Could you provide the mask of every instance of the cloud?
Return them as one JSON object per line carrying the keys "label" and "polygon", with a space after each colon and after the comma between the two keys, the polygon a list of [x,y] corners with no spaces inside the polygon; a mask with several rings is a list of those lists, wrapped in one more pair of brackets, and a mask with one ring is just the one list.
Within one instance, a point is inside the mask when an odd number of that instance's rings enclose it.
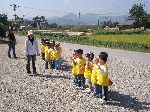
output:
{"label": "cloud", "polygon": [[63,0],[64,2],[64,11],[70,10],[69,9],[69,2],[72,0]]}
{"label": "cloud", "polygon": [[65,4],[66,3],[70,2],[70,0],[64,0]]}

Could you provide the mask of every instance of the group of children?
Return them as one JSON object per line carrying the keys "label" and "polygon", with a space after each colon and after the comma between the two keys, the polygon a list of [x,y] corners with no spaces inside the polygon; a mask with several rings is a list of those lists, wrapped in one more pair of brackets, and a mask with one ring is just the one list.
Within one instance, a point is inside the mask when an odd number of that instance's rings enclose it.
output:
{"label": "group of children", "polygon": [[[72,63],[72,70],[74,86],[75,87],[79,89],[86,89],[87,91],[87,93],[94,93],[92,94],[96,97],[100,97],[102,103],[106,103],[108,99],[108,86],[112,84],[112,82],[109,78],[108,67],[106,63],[107,62],[108,54],[105,52],[101,52],[98,56],[98,57],[94,57],[94,54],[91,52],[85,54],[85,56],[83,56],[83,50],[81,49],[77,49],[79,50],[74,50],[72,55],[70,59],[71,59]],[[61,50],[60,43],[55,43],[55,41],[51,40],[52,41],[48,40],[41,39],[41,45],[40,43],[41,53],[41,60],[42,58],[45,62],[45,69],[48,69],[48,65],[50,65],[50,68],[59,70],[61,66]],[[95,60],[93,59],[95,58]]]}
{"label": "group of children", "polygon": [[95,57],[95,63],[94,60],[94,54],[91,52],[85,54],[86,60],[83,56],[83,50],[81,49],[77,49],[79,50],[74,50],[74,51],[71,58],[72,62],[72,73],[74,77],[74,79],[73,81],[76,88],[85,89],[87,90],[87,93],[94,93],[92,94],[96,97],[100,97],[101,104],[102,103],[106,103],[108,99],[108,86],[112,84],[112,82],[109,78],[108,67],[106,63],[107,62],[108,54],[106,52],[102,52],[97,56],[99,57]]}
{"label": "group of children", "polygon": [[60,67],[61,63],[61,50],[60,43],[55,43],[55,41],[51,40],[51,41],[47,39],[41,39],[40,50],[41,48],[41,60],[42,58],[45,62],[45,69],[48,69],[49,68],[48,66],[50,65],[50,68],[54,69],[55,69],[59,70],[61,66]]}

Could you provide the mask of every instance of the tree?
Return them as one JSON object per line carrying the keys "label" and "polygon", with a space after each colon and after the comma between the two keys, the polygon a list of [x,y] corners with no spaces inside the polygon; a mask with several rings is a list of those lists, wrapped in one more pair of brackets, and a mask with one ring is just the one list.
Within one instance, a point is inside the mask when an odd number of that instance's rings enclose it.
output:
{"label": "tree", "polygon": [[33,27],[36,27],[40,26],[40,17],[37,16],[33,18]]}
{"label": "tree", "polygon": [[53,23],[48,26],[51,28],[56,29],[58,25],[55,23]]}
{"label": "tree", "polygon": [[134,20],[134,23],[133,24],[135,28],[143,27],[146,28],[150,27],[149,25],[150,23],[150,15],[145,11],[144,6],[146,5],[144,5],[140,3],[141,4],[134,4],[130,10],[129,8],[129,14],[130,14],[129,18],[132,20]]}
{"label": "tree", "polygon": [[43,28],[48,27],[48,23],[44,16],[38,17],[40,16],[37,16],[33,18],[33,22],[32,26],[35,27]]}
{"label": "tree", "polygon": [[6,14],[0,14],[0,36],[5,37],[7,35],[5,34],[7,29],[9,25],[9,23],[8,18]]}

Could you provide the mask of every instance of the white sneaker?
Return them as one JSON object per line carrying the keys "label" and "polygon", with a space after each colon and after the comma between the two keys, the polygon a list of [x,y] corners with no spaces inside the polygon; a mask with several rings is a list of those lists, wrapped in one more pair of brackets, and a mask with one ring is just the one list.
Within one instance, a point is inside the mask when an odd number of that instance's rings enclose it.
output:
{"label": "white sneaker", "polygon": [[77,86],[74,88],[79,89],[81,88]]}
{"label": "white sneaker", "polygon": [[82,86],[79,88],[82,90],[86,89]]}
{"label": "white sneaker", "polygon": [[100,99],[100,103],[102,104],[106,104],[108,102],[102,99]]}
{"label": "white sneaker", "polygon": [[86,90],[87,94],[90,94],[91,92],[91,91],[88,87]]}

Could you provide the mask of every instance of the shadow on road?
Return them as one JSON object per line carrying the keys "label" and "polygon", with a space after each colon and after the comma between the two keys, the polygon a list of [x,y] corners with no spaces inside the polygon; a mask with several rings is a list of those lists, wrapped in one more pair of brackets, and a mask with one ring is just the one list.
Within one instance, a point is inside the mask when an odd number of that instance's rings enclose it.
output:
{"label": "shadow on road", "polygon": [[68,63],[68,61],[63,60],[61,66],[61,70],[64,71],[68,71],[66,72],[71,71],[72,66]]}
{"label": "shadow on road", "polygon": [[42,74],[37,74],[39,73],[35,74],[31,74],[28,76],[37,77],[41,75]]}
{"label": "shadow on road", "polygon": [[66,76],[54,75],[39,75],[39,77],[44,77],[52,79],[58,78],[67,79],[72,79],[70,77]]}
{"label": "shadow on road", "polygon": [[26,60],[28,58],[24,57],[19,57],[16,59],[21,59]]}
{"label": "shadow on road", "polygon": [[109,103],[108,101],[108,105],[110,105],[122,107],[130,109],[132,109],[137,112],[140,110],[142,110],[146,109],[148,111],[149,110],[150,112],[149,108],[150,110],[150,103],[142,102],[139,101],[135,98],[130,97],[132,96],[121,94],[119,93],[114,91],[110,91],[110,93],[109,94],[111,99]]}

